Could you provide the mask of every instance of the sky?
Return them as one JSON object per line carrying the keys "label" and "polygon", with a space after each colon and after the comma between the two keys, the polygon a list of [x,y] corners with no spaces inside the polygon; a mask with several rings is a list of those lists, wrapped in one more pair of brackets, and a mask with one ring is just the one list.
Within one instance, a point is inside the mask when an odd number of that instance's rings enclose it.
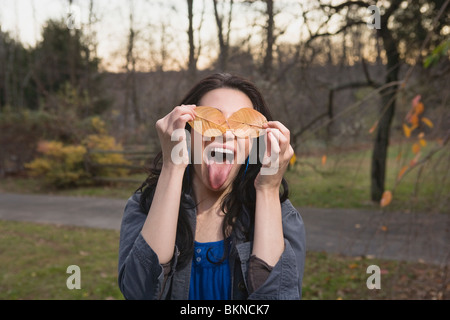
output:
{"label": "sky", "polygon": [[[42,27],[46,20],[51,19],[60,19],[68,17],[70,10],[74,13],[73,17],[77,22],[81,23],[81,27],[88,22],[89,16],[89,0],[74,0],[72,9],[70,9],[69,2],[64,0],[0,0],[0,22],[3,31],[9,31],[15,38],[28,45],[33,46],[40,37]],[[98,43],[98,55],[106,59],[114,59],[113,56],[120,50],[126,46],[127,32],[129,25],[129,7],[130,1],[116,0],[94,0],[94,10],[98,19],[95,30],[96,30]],[[149,21],[155,21],[157,17],[156,13],[151,14],[144,6],[146,1],[133,1],[135,14],[136,15],[135,22],[137,27],[141,24],[145,14]],[[156,3],[159,1],[152,1]]]}
{"label": "sky", "polygon": [[[164,24],[167,30],[166,47],[173,57],[172,65],[184,64],[187,59],[188,44],[186,31],[188,26],[186,0],[94,0],[94,11],[96,15],[97,21],[94,25],[98,43],[97,54],[103,61],[103,68],[114,72],[123,67],[129,27],[129,13],[133,7],[135,29],[138,30],[137,53],[141,61],[157,51],[161,42],[161,29]],[[45,21],[51,18],[56,19],[66,18],[70,11],[69,0],[0,0],[0,24],[3,31],[7,31],[18,40],[32,47],[40,37],[42,27]],[[205,5],[205,14],[201,34],[202,54],[198,62],[199,67],[206,66],[210,61],[211,57],[217,56],[217,33],[211,0],[195,0],[194,5],[194,25],[199,26],[202,9]],[[261,42],[257,35],[265,24],[264,20],[257,21],[259,25],[249,28],[254,22],[257,16],[262,17],[257,11],[265,9],[254,4],[251,10],[243,12],[242,8],[235,6],[233,17],[231,40],[246,37],[250,34],[254,34],[252,40]],[[280,0],[275,3],[285,8],[282,13],[276,16],[276,25],[281,27],[288,26],[287,31],[280,37],[280,41],[285,40],[295,42],[299,40],[302,21],[298,1],[286,0]],[[89,0],[73,0],[74,16],[83,29],[89,19]]]}

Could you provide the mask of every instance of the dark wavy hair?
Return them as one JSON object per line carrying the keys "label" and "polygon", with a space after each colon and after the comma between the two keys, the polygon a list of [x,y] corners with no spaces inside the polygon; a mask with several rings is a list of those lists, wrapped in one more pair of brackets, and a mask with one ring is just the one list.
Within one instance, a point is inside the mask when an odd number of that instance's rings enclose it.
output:
{"label": "dark wavy hair", "polygon": [[[244,241],[250,240],[253,236],[256,196],[254,181],[262,166],[258,156],[257,163],[250,163],[244,175],[245,166],[243,164],[232,184],[231,191],[222,199],[221,208],[225,215],[222,227],[224,239],[242,237]],[[272,117],[263,97],[254,84],[244,78],[226,73],[217,73],[209,76],[198,82],[179,103],[187,105],[192,104],[197,105],[204,95],[213,90],[221,88],[229,88],[238,90],[246,94],[251,101],[255,110],[259,111],[271,122]],[[194,244],[194,232],[191,228],[185,210],[189,205],[185,195],[190,194],[192,181],[191,175],[193,171],[192,164],[188,164],[183,178],[182,191],[176,237],[176,244],[180,252],[178,259],[177,270],[182,268],[192,259]],[[155,158],[148,177],[145,181],[135,192],[141,192],[140,204],[143,211],[148,214],[161,170],[162,160],[162,152],[159,152]],[[280,193],[280,201],[284,202],[288,197],[288,187],[287,183],[283,177]],[[255,138],[253,148],[266,148],[261,145],[261,139]],[[186,129],[190,131],[191,127],[187,124]],[[240,230],[239,234],[236,230]]]}

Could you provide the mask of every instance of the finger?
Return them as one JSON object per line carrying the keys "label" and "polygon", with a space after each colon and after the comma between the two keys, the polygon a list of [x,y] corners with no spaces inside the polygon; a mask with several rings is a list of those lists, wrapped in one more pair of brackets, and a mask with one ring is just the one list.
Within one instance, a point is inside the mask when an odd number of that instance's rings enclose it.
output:
{"label": "finger", "polygon": [[182,115],[186,114],[190,114],[194,119],[196,116],[196,114],[194,110],[195,105],[182,105],[174,108],[174,109],[172,112],[175,117],[178,118]]}
{"label": "finger", "polygon": [[290,144],[289,147],[287,151],[287,156],[289,159],[289,160],[293,157],[295,153],[293,148]]}
{"label": "finger", "polygon": [[273,132],[269,132],[267,135],[267,145],[265,155],[269,157],[274,157],[280,154],[280,146],[278,140],[278,139]]}
{"label": "finger", "polygon": [[[262,163],[262,167],[266,168],[267,169],[271,168],[270,169],[270,174],[274,174],[278,171],[280,160],[280,150],[277,138],[273,132],[269,132],[267,135],[267,142],[266,146],[267,146],[265,151],[264,156]],[[265,174],[269,174],[269,173],[265,173]]]}
{"label": "finger", "polygon": [[178,119],[183,122],[184,122],[184,124],[189,121],[193,121],[195,119],[195,115],[194,115],[191,113],[186,113],[182,115],[178,118]]}
{"label": "finger", "polygon": [[277,142],[280,148],[280,152],[284,154],[284,153],[287,149],[289,145],[289,138],[284,135],[279,129],[275,128],[271,128],[267,129],[268,133],[272,133],[277,140]]}
{"label": "finger", "polygon": [[182,105],[179,107],[181,107],[185,109],[193,111],[195,114],[195,111],[194,111],[196,107],[196,105]]}
{"label": "finger", "polygon": [[280,122],[278,121],[270,121],[265,124],[266,126],[266,128],[274,128],[280,130],[283,135],[289,140],[290,140],[290,133],[289,129]]}
{"label": "finger", "polygon": [[186,124],[188,121],[192,121],[195,117],[188,113],[180,116],[173,122],[173,128],[176,129],[185,128]]}

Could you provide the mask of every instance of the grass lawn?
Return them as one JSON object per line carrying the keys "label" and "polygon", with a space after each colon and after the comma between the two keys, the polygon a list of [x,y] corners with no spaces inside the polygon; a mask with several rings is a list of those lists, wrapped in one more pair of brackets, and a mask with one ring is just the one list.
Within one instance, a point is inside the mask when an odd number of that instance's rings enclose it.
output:
{"label": "grass lawn", "polygon": [[[0,221],[0,249],[2,270],[0,274],[0,299],[123,299],[117,284],[117,261],[119,233],[115,231],[8,221]],[[319,252],[307,252],[303,289],[303,299],[450,299],[450,288],[448,270],[427,264],[399,262],[387,260],[347,257]],[[374,264],[381,268],[381,289],[369,290],[366,285],[367,278],[371,275],[366,273],[367,267]],[[81,272],[81,289],[68,290],[66,280],[71,275],[66,272],[68,265],[79,265]]]}
{"label": "grass lawn", "polygon": [[[50,225],[5,221],[0,221],[0,246],[2,271],[0,277],[0,299],[121,299],[121,294],[117,285],[117,260],[119,231],[97,230],[85,228],[65,227]],[[71,275],[66,272],[69,265],[78,265],[81,269],[81,290],[69,290],[66,285],[66,280]]]}

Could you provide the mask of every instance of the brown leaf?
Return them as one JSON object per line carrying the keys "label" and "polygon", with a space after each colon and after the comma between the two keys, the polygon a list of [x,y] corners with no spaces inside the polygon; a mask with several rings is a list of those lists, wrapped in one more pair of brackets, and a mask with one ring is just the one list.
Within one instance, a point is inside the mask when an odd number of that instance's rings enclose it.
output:
{"label": "brown leaf", "polygon": [[419,102],[421,98],[421,95],[416,95],[412,100],[412,107],[415,107]]}
{"label": "brown leaf", "polygon": [[404,135],[408,138],[409,138],[411,134],[411,129],[408,125],[404,124],[403,123],[403,127]]}
{"label": "brown leaf", "polygon": [[419,142],[422,147],[425,147],[427,144],[426,140],[422,138],[421,139],[420,137]]}
{"label": "brown leaf", "polygon": [[409,166],[411,167],[415,166],[418,162],[421,155],[421,152],[418,152],[414,158],[414,159],[411,160]]}
{"label": "brown leaf", "polygon": [[416,115],[419,115],[424,112],[424,106],[422,102],[418,102],[414,107],[414,111]]}
{"label": "brown leaf", "polygon": [[397,180],[400,180],[401,178],[404,174],[408,168],[408,166],[403,166],[399,173],[398,172]]}
{"label": "brown leaf", "polygon": [[419,118],[417,114],[413,114],[410,118],[410,122],[414,128],[414,126],[418,126],[419,120]]}
{"label": "brown leaf", "polygon": [[377,127],[378,125],[378,121],[376,121],[371,128],[370,127],[369,133],[373,133]]}
{"label": "brown leaf", "polygon": [[425,117],[422,117],[422,122],[424,122],[428,127],[433,128],[433,126],[434,126],[432,121],[429,119]]}
{"label": "brown leaf", "polygon": [[227,130],[231,130],[237,137],[250,137],[252,138],[257,137],[263,133],[262,125],[268,121],[260,112],[250,108],[243,108],[233,113],[227,120],[221,111],[212,107],[200,106],[195,109],[196,117],[193,121],[188,122],[194,130],[205,136],[209,137],[222,136]]}
{"label": "brown leaf", "polygon": [[392,200],[392,195],[391,191],[387,190],[383,193],[380,203],[381,207],[385,207],[385,206],[389,205]]}
{"label": "brown leaf", "polygon": [[263,130],[263,124],[267,122],[267,118],[259,112],[251,108],[241,108],[230,116],[227,120],[228,124],[230,128],[237,137],[249,137],[253,138],[257,137],[261,135]]}
{"label": "brown leaf", "polygon": [[297,158],[295,153],[294,153],[289,162],[289,163],[292,167],[295,163]]}
{"label": "brown leaf", "polygon": [[221,136],[225,133],[228,127],[226,120],[222,112],[216,108],[204,106],[200,106],[195,109],[196,116],[194,121],[188,121],[189,124],[194,130],[203,135],[209,137]]}

